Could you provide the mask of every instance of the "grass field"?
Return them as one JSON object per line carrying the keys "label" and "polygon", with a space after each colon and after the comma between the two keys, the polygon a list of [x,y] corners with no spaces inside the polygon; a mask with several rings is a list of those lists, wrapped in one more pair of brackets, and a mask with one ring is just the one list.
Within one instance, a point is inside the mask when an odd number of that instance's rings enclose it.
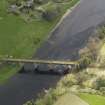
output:
{"label": "grass field", "polygon": [[88,105],[105,105],[105,97],[96,95],[86,94],[85,93],[81,93],[80,95],[79,93],[80,98],[87,102],[88,103],[90,104]]}
{"label": "grass field", "polygon": [[[72,2],[65,4],[64,5],[62,9],[62,13],[61,14],[58,18],[53,21],[49,22],[43,20],[41,21],[35,21],[28,23],[24,22],[19,16],[17,16],[10,14],[7,13],[7,0],[0,0],[0,56],[5,57],[6,55],[11,56],[18,58],[26,58],[30,57],[34,54],[36,50],[40,45],[47,37],[49,32],[50,32],[60,19],[63,14],[64,14],[66,10],[74,5],[78,0],[73,0]],[[16,73],[17,67],[14,68],[10,67],[2,67],[4,68],[0,69],[0,82],[1,82],[7,79],[12,75],[15,73]],[[40,43],[36,44],[35,45],[35,41],[36,39],[40,39]]]}
{"label": "grass field", "polygon": [[0,55],[4,56],[6,55],[10,55],[11,57],[11,55],[15,57],[26,57],[31,56],[37,47],[38,45],[36,44],[35,46],[34,42],[36,38],[40,38],[42,42],[42,39],[46,39],[45,38],[53,27],[54,27],[57,22],[58,19],[52,22],[43,21],[39,22],[40,21],[35,21],[31,23],[26,23],[21,19],[20,18],[20,17],[10,14],[5,13],[6,11],[5,9],[1,9],[2,7],[1,5],[6,5],[4,4],[3,3],[4,0],[1,0],[0,2],[0,11],[3,11],[1,12],[0,13],[0,19],[1,17],[0,22]]}

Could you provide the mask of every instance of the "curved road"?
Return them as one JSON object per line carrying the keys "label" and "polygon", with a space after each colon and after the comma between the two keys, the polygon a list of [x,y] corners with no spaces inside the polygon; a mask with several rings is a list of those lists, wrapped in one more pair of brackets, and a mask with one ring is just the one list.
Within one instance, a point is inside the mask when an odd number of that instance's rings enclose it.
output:
{"label": "curved road", "polygon": [[[80,4],[74,9],[72,13],[67,16],[59,27],[53,32],[49,38],[42,46],[34,57],[52,59],[67,59],[74,60],[78,58],[78,50],[84,46],[87,42],[88,39],[95,27],[102,23],[104,21],[105,17],[105,0],[81,0]],[[21,105],[27,101],[28,100],[34,98],[36,98],[38,93],[42,91],[45,88],[49,88],[56,85],[56,83],[59,79],[60,78],[59,76],[43,75],[37,75],[33,74],[29,73],[31,74],[17,74],[13,77],[10,79],[8,83],[2,86],[0,86],[0,105]]]}

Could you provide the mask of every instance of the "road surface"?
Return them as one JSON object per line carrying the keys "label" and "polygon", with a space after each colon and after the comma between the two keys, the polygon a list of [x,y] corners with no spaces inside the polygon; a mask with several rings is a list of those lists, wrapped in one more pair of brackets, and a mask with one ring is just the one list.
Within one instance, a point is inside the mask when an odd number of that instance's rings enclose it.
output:
{"label": "road surface", "polygon": [[[78,50],[84,46],[87,42],[88,39],[91,34],[91,33],[95,27],[104,21],[105,17],[105,0],[81,0],[80,4],[72,11],[72,13],[67,16],[59,27],[53,32],[49,38],[42,46],[34,57],[52,59],[67,59],[74,60],[78,58]],[[37,94],[43,90],[43,88],[49,88],[55,85],[57,84],[55,83],[59,80],[59,76],[38,75],[31,74],[18,74],[16,75],[10,79],[8,83],[2,86],[0,86],[0,105],[21,105],[31,98],[36,98]]]}

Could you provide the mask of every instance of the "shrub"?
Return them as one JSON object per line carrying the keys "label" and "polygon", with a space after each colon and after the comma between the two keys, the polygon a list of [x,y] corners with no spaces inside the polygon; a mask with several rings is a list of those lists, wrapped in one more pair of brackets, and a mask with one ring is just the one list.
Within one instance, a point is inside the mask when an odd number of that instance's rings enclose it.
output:
{"label": "shrub", "polygon": [[77,84],[77,80],[75,76],[76,75],[71,74],[66,76],[60,81],[64,87],[71,87],[72,85],[76,85]]}
{"label": "shrub", "polygon": [[65,92],[66,94],[66,89],[67,88],[63,87],[58,86],[53,92],[54,95],[55,93],[55,96],[62,96]]}
{"label": "shrub", "polygon": [[91,58],[87,56],[83,56],[79,61],[79,69],[81,69],[85,68],[91,63],[92,59]]}
{"label": "shrub", "polygon": [[29,101],[25,104],[23,105],[35,105],[34,101],[32,100],[33,101]]}
{"label": "shrub", "polygon": [[103,40],[105,37],[105,26],[101,27],[103,28],[98,29],[98,30],[97,34],[99,39]]}
{"label": "shrub", "polygon": [[101,77],[100,77],[95,80],[97,81],[94,81],[93,86],[94,89],[99,90],[103,87],[105,87],[105,78]]}
{"label": "shrub", "polygon": [[89,76],[86,72],[80,72],[76,74],[77,85],[84,86],[83,84],[85,80],[86,81],[90,78],[90,74]]}
{"label": "shrub", "polygon": [[42,16],[45,20],[50,21],[54,19],[59,15],[60,11],[60,7],[58,5],[51,2],[49,2],[43,6],[42,7],[44,11],[43,10]]}
{"label": "shrub", "polygon": [[[48,93],[43,97],[39,97],[34,104],[33,102],[33,105],[52,105],[54,101],[54,100],[50,92]],[[26,103],[26,105],[27,105],[27,104]]]}
{"label": "shrub", "polygon": [[87,44],[84,48],[80,49],[79,53],[80,57],[79,63],[80,69],[86,68],[91,62],[96,60],[97,59],[98,51],[101,45],[101,41],[100,40],[97,36],[92,36],[94,37],[90,37]]}
{"label": "shrub", "polygon": [[39,43],[40,43],[40,38],[35,38],[33,42],[35,45]]}
{"label": "shrub", "polygon": [[105,87],[100,87],[100,91],[104,96],[105,94]]}
{"label": "shrub", "polygon": [[55,89],[49,89],[46,94],[47,95],[42,96],[40,95],[38,99],[37,98],[36,102],[32,100],[33,101],[30,101],[23,105],[53,105],[53,104],[58,98],[59,97],[63,95],[66,91],[65,88],[59,87],[59,86]]}
{"label": "shrub", "polygon": [[83,82],[84,87],[91,88],[95,87],[93,85],[96,80],[96,78],[92,78],[90,79],[89,79]]}

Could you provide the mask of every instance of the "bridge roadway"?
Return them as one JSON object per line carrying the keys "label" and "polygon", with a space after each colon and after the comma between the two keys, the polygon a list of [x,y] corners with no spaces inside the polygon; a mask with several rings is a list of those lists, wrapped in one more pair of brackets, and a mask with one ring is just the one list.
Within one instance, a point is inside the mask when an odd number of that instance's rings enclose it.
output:
{"label": "bridge roadway", "polygon": [[78,65],[78,62],[74,61],[76,62],[70,61],[62,61],[64,60],[59,61],[55,60],[56,61],[52,60],[40,60],[36,59],[38,60],[34,59],[20,59],[6,58],[2,58],[4,59],[0,59],[0,62],[4,62],[17,63],[30,63],[43,64],[54,64],[67,65]]}

